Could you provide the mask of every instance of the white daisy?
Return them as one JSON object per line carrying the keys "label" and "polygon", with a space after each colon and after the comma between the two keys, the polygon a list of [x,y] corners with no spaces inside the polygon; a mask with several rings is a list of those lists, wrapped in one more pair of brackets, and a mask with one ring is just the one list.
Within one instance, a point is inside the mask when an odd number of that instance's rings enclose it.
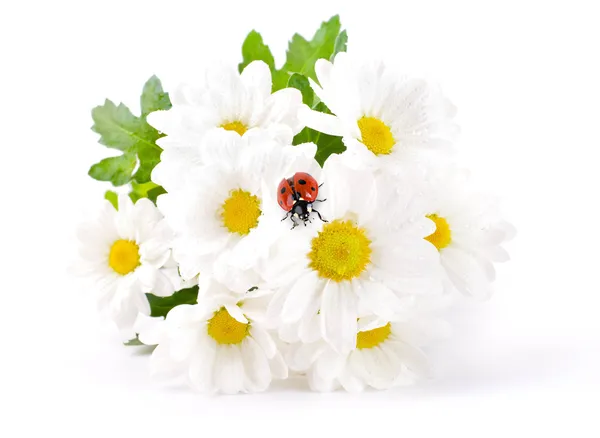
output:
{"label": "white daisy", "polygon": [[263,61],[255,61],[248,65],[240,75],[231,67],[215,66],[207,71],[203,82],[198,85],[182,85],[170,94],[173,106],[170,110],[154,112],[148,116],[149,123],[167,135],[156,142],[164,149],[161,157],[161,161],[153,171],[152,180],[164,186],[169,191],[176,187],[184,185],[187,175],[194,172],[194,164],[199,162],[199,147],[204,136],[209,132],[232,133],[241,137],[255,130],[266,131],[270,137],[279,141],[283,144],[291,144],[293,136],[299,132],[303,127],[298,120],[297,113],[302,104],[301,92],[293,88],[286,88],[271,94],[272,81],[269,68]]}
{"label": "white daisy", "polygon": [[214,275],[232,289],[241,293],[258,284],[259,278],[254,269],[261,259],[267,256],[269,247],[281,233],[288,230],[289,226],[280,221],[285,213],[277,203],[276,193],[279,182],[299,171],[318,174],[320,168],[314,158],[316,145],[283,146],[270,139],[263,133],[256,132],[243,137],[233,136],[206,137],[212,144],[205,147],[203,157],[206,166],[202,167],[202,171],[191,177],[186,187],[161,196],[159,200],[159,206],[177,234],[174,243],[174,256],[180,265],[180,271],[184,278],[190,278],[201,272]]}
{"label": "white daisy", "polygon": [[420,315],[403,321],[395,322],[382,321],[376,318],[359,318],[359,330],[355,335],[355,347],[352,351],[340,354],[325,342],[319,341],[307,344],[294,344],[286,355],[290,370],[306,373],[311,389],[318,391],[330,391],[340,387],[351,392],[358,392],[368,387],[379,389],[387,389],[393,386],[413,384],[417,379],[429,376],[430,372],[427,358],[420,348],[447,334],[448,326],[442,321]]}
{"label": "white daisy", "polygon": [[388,184],[381,178],[375,179],[371,171],[349,168],[339,156],[331,156],[325,164],[320,182],[324,183],[319,196],[327,201],[318,204],[318,210],[328,222],[323,222],[316,218],[306,227],[299,227],[283,234],[272,248],[268,262],[264,267],[263,275],[269,288],[276,290],[268,311],[271,318],[283,327],[292,324],[299,335],[310,338],[315,324],[319,324],[322,336],[338,351],[347,352],[353,348],[359,308],[389,320],[412,306],[414,295],[441,293],[436,250],[423,239],[434,231],[434,224],[425,218],[411,198],[418,193],[412,185],[401,184],[399,189]]}
{"label": "white daisy", "polygon": [[287,368],[275,341],[264,327],[265,292],[256,290],[240,297],[212,279],[207,280],[204,275],[198,305],[180,305],[170,311],[164,321],[153,318],[140,318],[136,325],[140,340],[145,344],[157,346],[152,355],[150,365],[152,374],[172,378],[184,378],[191,387],[205,393],[221,392],[230,394],[241,392],[257,392],[266,390],[273,379],[286,379]]}
{"label": "white daisy", "polygon": [[318,60],[315,67],[320,86],[312,82],[313,89],[334,115],[330,115],[302,108],[299,115],[306,125],[324,133],[342,136],[348,153],[360,162],[369,163],[378,167],[410,161],[426,150],[447,149],[450,145],[448,141],[453,138],[457,129],[452,120],[455,111],[452,105],[444,98],[439,90],[422,80],[402,78],[381,63],[355,63],[346,53],[339,53],[333,63],[323,59]]}
{"label": "white daisy", "polygon": [[169,296],[182,285],[176,266],[172,263],[170,246],[172,237],[171,232],[158,209],[148,199],[139,199],[134,206],[128,195],[121,195],[118,201],[118,212],[109,202],[105,200],[101,214],[96,222],[82,225],[78,231],[81,261],[78,266],[79,273],[89,278],[98,292],[99,307],[116,323],[125,339],[131,339],[136,335],[131,328],[139,312],[149,315],[150,309],[145,293],[151,293],[158,296]]}
{"label": "white daisy", "polygon": [[454,170],[439,170],[430,176],[429,193],[424,197],[429,201],[426,207],[427,215],[436,225],[435,231],[426,238],[439,252],[439,258],[446,275],[445,284],[447,290],[457,290],[464,294],[480,298],[488,298],[492,292],[492,282],[495,277],[494,262],[504,262],[509,260],[508,254],[500,245],[514,236],[515,230],[511,225],[500,219],[493,197],[474,194],[469,191],[467,182],[464,174]]}

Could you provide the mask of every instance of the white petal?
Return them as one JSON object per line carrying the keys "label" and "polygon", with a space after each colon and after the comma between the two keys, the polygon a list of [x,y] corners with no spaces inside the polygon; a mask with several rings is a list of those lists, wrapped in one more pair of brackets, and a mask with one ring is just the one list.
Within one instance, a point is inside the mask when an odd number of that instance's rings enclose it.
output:
{"label": "white petal", "polygon": [[448,247],[444,251],[442,257],[442,263],[446,269],[447,274],[456,288],[463,293],[481,299],[489,298],[492,293],[491,284],[482,268],[476,260],[471,256],[460,250]]}
{"label": "white petal", "polygon": [[217,348],[214,373],[216,386],[225,394],[234,394],[243,390],[244,378],[244,370],[240,350],[237,346],[221,346]]}
{"label": "white petal", "polygon": [[255,92],[261,100],[266,100],[271,93],[272,82],[271,73],[267,64],[262,61],[254,61],[245,67],[240,76],[242,82],[248,90]]}
{"label": "white petal", "polygon": [[164,317],[152,317],[139,313],[134,324],[134,330],[136,331],[141,342],[147,345],[157,345],[162,342],[164,329]]}
{"label": "white petal", "polygon": [[395,294],[391,290],[381,283],[372,281],[366,282],[354,281],[353,286],[356,293],[364,306],[377,315],[386,320],[392,320],[396,314],[402,311],[402,303]]}
{"label": "white petal", "polygon": [[247,379],[246,388],[252,392],[264,391],[268,387],[271,380],[271,373],[269,363],[263,351],[251,337],[247,337],[242,344],[242,358]]}
{"label": "white petal", "polygon": [[252,337],[263,350],[267,358],[271,359],[276,354],[277,350],[275,343],[271,337],[266,331],[259,327],[252,326],[250,333]]}
{"label": "white petal", "polygon": [[330,135],[337,136],[341,136],[343,133],[343,129],[339,120],[336,116],[312,110],[305,106],[302,106],[298,112],[298,117],[302,124],[320,132]]}
{"label": "white petal", "polygon": [[237,321],[243,324],[247,324],[249,322],[248,321],[243,312],[241,308],[236,304],[225,304],[224,306],[231,317],[235,319]]}
{"label": "white petal", "polygon": [[272,378],[279,379],[286,379],[288,376],[288,369],[286,364],[283,358],[278,351],[274,356],[269,362]]}
{"label": "white petal", "polygon": [[298,279],[291,288],[288,295],[282,310],[281,316],[283,323],[290,323],[298,321],[304,314],[308,306],[321,291],[322,284],[319,280],[315,271],[310,271]]}
{"label": "white petal", "polygon": [[333,281],[329,281],[324,288],[321,308],[322,322],[322,333],[325,340],[338,352],[343,353],[354,349],[356,343],[357,323],[357,319],[358,313],[356,296],[348,283],[337,283]]}

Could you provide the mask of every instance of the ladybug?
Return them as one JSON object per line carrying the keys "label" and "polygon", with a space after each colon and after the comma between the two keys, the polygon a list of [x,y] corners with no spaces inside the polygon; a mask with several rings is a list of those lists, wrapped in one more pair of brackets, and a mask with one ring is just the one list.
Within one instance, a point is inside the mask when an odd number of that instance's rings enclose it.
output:
{"label": "ladybug", "polygon": [[310,174],[303,172],[297,172],[292,177],[282,179],[277,190],[277,200],[281,208],[287,212],[286,216],[281,220],[283,221],[289,217],[294,224],[292,229],[299,225],[295,218],[302,220],[305,226],[307,221],[310,221],[310,216],[311,212],[315,212],[321,221],[328,222],[327,220],[323,219],[320,213],[312,207],[313,203],[326,201],[317,199],[320,185]]}

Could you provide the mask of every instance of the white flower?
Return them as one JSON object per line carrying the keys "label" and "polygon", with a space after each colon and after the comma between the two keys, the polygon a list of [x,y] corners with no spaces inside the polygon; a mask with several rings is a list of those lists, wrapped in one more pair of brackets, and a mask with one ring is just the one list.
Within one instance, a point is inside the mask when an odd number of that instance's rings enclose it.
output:
{"label": "white flower", "polygon": [[78,231],[81,261],[78,266],[79,273],[89,278],[98,292],[99,307],[116,323],[125,339],[131,339],[136,335],[131,328],[139,312],[149,314],[150,309],[145,293],[151,293],[158,296],[169,296],[181,286],[177,268],[170,259],[171,233],[158,209],[148,199],[140,199],[134,205],[127,195],[121,195],[119,199],[118,212],[108,201],[104,202],[101,214],[96,222],[82,225]]}
{"label": "white flower", "polygon": [[455,111],[453,107],[441,94],[439,90],[422,80],[402,78],[381,63],[354,63],[345,52],[336,56],[334,63],[321,59],[316,62],[315,69],[320,85],[312,82],[313,89],[334,115],[330,115],[303,108],[299,114],[303,122],[312,128],[328,134],[342,136],[347,149],[346,154],[353,156],[357,161],[370,164],[377,168],[386,167],[394,171],[397,163],[411,161],[421,156],[422,152],[450,148],[449,140],[453,138],[457,129],[452,120]]}
{"label": "white flower", "polygon": [[383,321],[377,318],[359,318],[359,331],[355,335],[355,347],[352,351],[340,354],[323,341],[304,344],[300,343],[293,345],[286,356],[290,370],[306,373],[311,389],[318,391],[332,391],[340,386],[351,392],[358,392],[368,387],[379,389],[387,389],[393,386],[413,384],[417,379],[430,376],[429,364],[426,357],[420,348],[447,334],[448,326],[442,321],[419,314],[402,321],[392,322]]}
{"label": "white flower", "polygon": [[495,277],[494,262],[504,262],[509,260],[508,253],[499,245],[513,237],[515,230],[511,225],[500,219],[493,197],[474,194],[468,190],[465,175],[455,170],[438,169],[430,175],[429,191],[425,197],[427,217],[435,223],[437,230],[426,238],[439,251],[441,264],[446,274],[445,285],[447,290],[457,290],[464,294],[480,298],[488,298],[492,292],[492,282]]}
{"label": "white flower", "polygon": [[150,366],[152,374],[172,378],[184,378],[192,388],[207,393],[221,392],[230,394],[241,392],[257,392],[266,390],[273,379],[286,379],[287,368],[275,341],[264,327],[265,292],[258,290],[248,293],[240,299],[237,294],[233,294],[222,285],[203,276],[197,305],[181,305],[172,309],[164,321],[153,318],[140,318],[136,325],[140,340],[145,344],[157,346],[151,357]]}
{"label": "white flower", "polygon": [[161,161],[153,171],[152,180],[164,186],[168,191],[185,184],[185,179],[190,173],[194,173],[194,165],[199,163],[199,145],[206,134],[213,132],[226,133],[242,136],[257,130],[263,131],[283,144],[291,144],[293,136],[303,128],[297,117],[298,110],[302,105],[302,97],[300,92],[293,88],[283,89],[271,94],[272,81],[269,68],[263,61],[255,61],[248,65],[240,75],[231,67],[215,66],[207,70],[203,83],[197,85],[182,85],[170,94],[173,106],[170,110],[154,112],[148,116],[149,123],[168,135],[157,142],[164,150],[161,156]]}
{"label": "white flower", "polygon": [[263,133],[257,132],[244,136],[207,136],[203,154],[205,165],[200,172],[190,178],[187,186],[159,197],[159,206],[177,235],[174,244],[174,256],[180,265],[180,272],[185,279],[201,273],[212,274],[231,288],[241,293],[258,284],[259,278],[255,271],[256,265],[267,256],[269,247],[289,226],[280,221],[286,213],[277,204],[277,187],[282,178],[289,177],[299,171],[316,173],[320,171],[318,164],[314,159],[316,145],[283,146],[270,139]]}
{"label": "white flower", "polygon": [[331,156],[326,163],[319,183],[323,183],[319,197],[327,200],[315,205],[327,223],[313,217],[311,225],[291,230],[281,236],[273,247],[263,273],[267,286],[276,291],[268,310],[269,316],[287,331],[291,323],[300,338],[310,339],[314,337],[314,325],[318,324],[322,335],[336,351],[346,352],[354,348],[358,313],[371,313],[389,320],[412,307],[415,295],[440,293],[441,289],[436,250],[423,238],[434,231],[433,223],[425,218],[411,198],[418,193],[412,184],[400,184],[398,189],[382,178],[376,180],[370,170],[350,169],[339,156]]}

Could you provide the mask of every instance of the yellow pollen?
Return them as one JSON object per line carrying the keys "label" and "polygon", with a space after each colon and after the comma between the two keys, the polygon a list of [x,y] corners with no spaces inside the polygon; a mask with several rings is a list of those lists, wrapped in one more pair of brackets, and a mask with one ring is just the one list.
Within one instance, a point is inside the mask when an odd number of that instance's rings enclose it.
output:
{"label": "yellow pollen", "polygon": [[361,141],[368,149],[376,155],[389,154],[395,144],[395,140],[389,127],[378,118],[364,116],[358,120],[358,126],[361,132],[362,137]]}
{"label": "yellow pollen", "polygon": [[243,340],[249,333],[250,324],[241,323],[232,317],[224,307],[214,313],[216,314],[208,321],[207,329],[209,334],[218,344],[225,345],[232,345],[241,343]]}
{"label": "yellow pollen", "polygon": [[371,330],[358,332],[357,336],[356,345],[357,349],[363,349],[372,348],[377,346],[382,343],[390,336],[391,332],[391,324],[389,323],[384,326],[377,328]]}
{"label": "yellow pollen", "polygon": [[258,197],[248,192],[240,189],[230,191],[230,197],[223,202],[222,207],[221,216],[224,226],[232,233],[237,233],[241,235],[247,235],[251,229],[257,226],[259,218],[261,214],[260,206],[260,202]]}
{"label": "yellow pollen", "polygon": [[362,273],[370,262],[371,251],[370,242],[364,229],[358,227],[351,221],[336,220],[330,223],[325,224],[318,236],[312,239],[311,245],[312,249],[308,255],[310,260],[309,267],[316,271],[320,277],[329,279],[339,282],[357,277]]}
{"label": "yellow pollen", "polygon": [[435,214],[431,214],[426,216],[435,223],[436,227],[435,232],[425,238],[427,240],[433,244],[439,251],[448,246],[451,242],[451,231],[448,223],[446,219]]}
{"label": "yellow pollen", "polygon": [[140,264],[139,246],[134,241],[126,240],[116,240],[113,244],[110,250],[109,257],[109,265],[117,274],[125,275],[135,270]]}
{"label": "yellow pollen", "polygon": [[228,131],[233,131],[237,133],[241,136],[246,132],[248,128],[247,129],[246,125],[239,121],[235,121],[231,122],[227,122],[219,126]]}

